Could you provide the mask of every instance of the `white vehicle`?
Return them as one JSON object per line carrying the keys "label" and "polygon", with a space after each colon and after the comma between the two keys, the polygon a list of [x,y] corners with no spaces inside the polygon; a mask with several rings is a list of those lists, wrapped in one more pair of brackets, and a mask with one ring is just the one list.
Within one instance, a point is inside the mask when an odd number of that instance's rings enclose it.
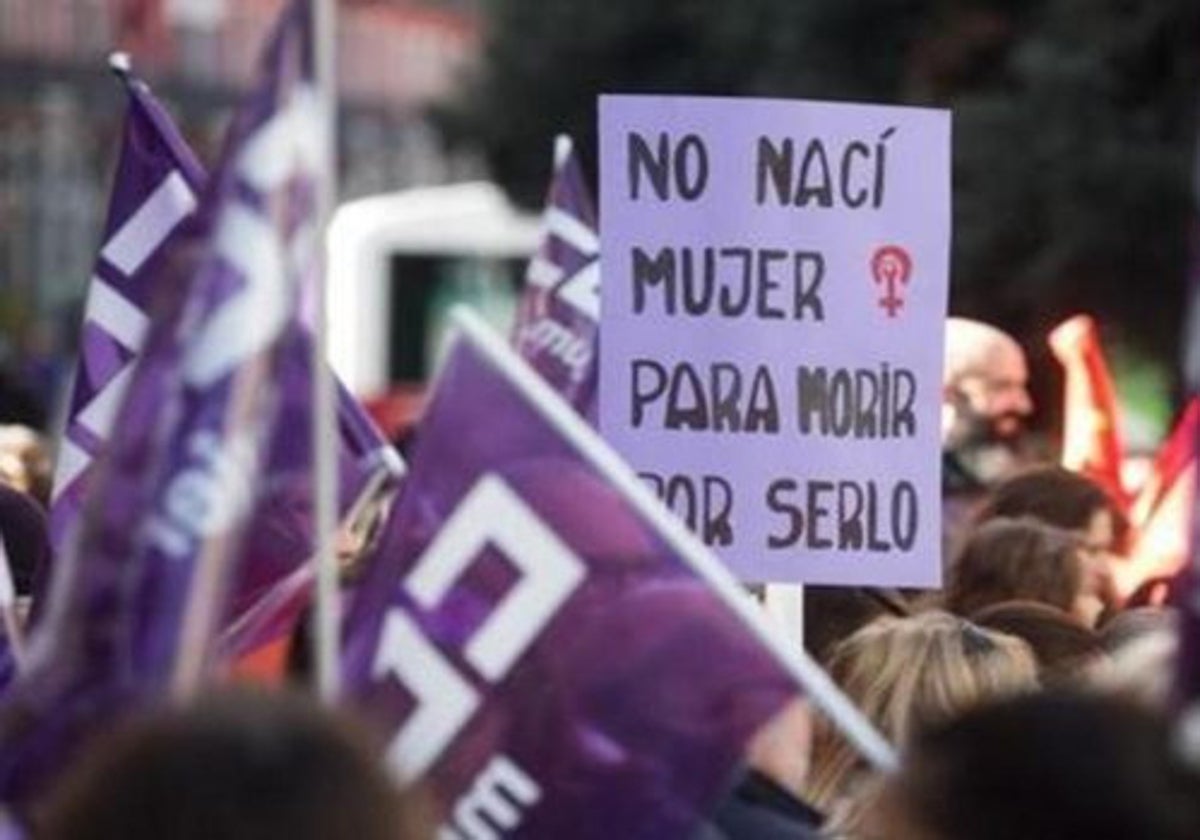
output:
{"label": "white vehicle", "polygon": [[448,308],[458,302],[468,302],[505,333],[510,329],[525,266],[539,239],[538,216],[518,212],[495,185],[483,181],[369,197],[340,206],[329,227],[329,274],[326,285],[330,355],[334,367],[352,393],[364,398],[415,388],[432,374]]}

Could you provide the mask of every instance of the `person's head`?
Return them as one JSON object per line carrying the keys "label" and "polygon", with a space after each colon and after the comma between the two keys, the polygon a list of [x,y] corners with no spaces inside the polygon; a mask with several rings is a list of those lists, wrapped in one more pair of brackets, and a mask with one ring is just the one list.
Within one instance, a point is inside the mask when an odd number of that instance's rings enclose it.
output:
{"label": "person's head", "polygon": [[1089,626],[1093,626],[1104,606],[1098,581],[1090,574],[1080,538],[1069,532],[1025,518],[990,520],[971,533],[950,571],[945,597],[946,608],[960,615],[969,616],[990,605],[1015,600],[1033,601],[1049,605],[1074,615]]}
{"label": "person's head", "polygon": [[1141,608],[1118,612],[1101,627],[1100,636],[1112,663],[1100,682],[1100,688],[1155,709],[1167,709],[1173,689],[1179,643],[1178,616],[1173,610],[1159,608]]}
{"label": "person's head", "polygon": [[1102,487],[1086,477],[1058,466],[1049,464],[1033,467],[1011,477],[995,487],[976,513],[976,522],[981,523],[1000,517],[1012,518],[1031,517],[1057,527],[1082,535],[1085,552],[1096,555],[1108,555],[1119,551],[1128,529],[1127,521],[1117,506]]}
{"label": "person's head", "polygon": [[1029,645],[1038,663],[1040,681],[1044,686],[1091,679],[1094,674],[1100,673],[1102,664],[1107,662],[1107,656],[1098,634],[1075,617],[1058,608],[1046,604],[1029,601],[1008,601],[987,607],[972,615],[971,620],[984,627],[1022,639]]}
{"label": "person's head", "polygon": [[1042,693],[967,712],[958,719],[917,735],[906,754],[900,772],[888,780],[876,804],[875,825],[864,836],[904,840],[1026,840],[1030,838],[1151,838],[1171,840],[1200,837],[1200,773],[1180,759],[1173,750],[1168,722],[1146,709],[1103,696]]}
{"label": "person's head", "polygon": [[412,806],[399,794],[370,747],[348,723],[298,695],[240,692],[213,696],[188,707],[163,709],[135,720],[91,749],[51,795],[38,836],[50,840],[268,840],[281,837],[290,840],[406,840],[428,836],[417,828]]}
{"label": "person's head", "polygon": [[1102,644],[1108,652],[1113,653],[1125,646],[1140,639],[1163,634],[1174,635],[1177,631],[1179,617],[1175,610],[1163,607],[1142,607],[1122,610],[1113,614],[1099,629]]}
{"label": "person's head", "polygon": [[[1023,641],[981,628],[961,618],[937,610],[902,618],[881,618],[854,633],[835,648],[828,665],[831,677],[887,739],[902,747],[919,728],[942,721],[982,701],[1030,690],[1037,687],[1036,663],[1027,645]],[[816,807],[827,811],[848,794],[865,767],[852,747],[823,716],[815,718],[812,770],[805,794]]]}
{"label": "person's head", "polygon": [[52,480],[51,460],[45,440],[38,432],[26,426],[15,424],[0,425],[0,481],[28,494],[44,507],[49,505]]}
{"label": "person's head", "polygon": [[1025,357],[1019,345],[1006,333],[987,324],[963,318],[951,318],[947,320],[943,378],[943,445],[952,449],[974,444],[1013,439],[1021,433],[1025,419],[1034,407],[1027,388],[1028,372]]}

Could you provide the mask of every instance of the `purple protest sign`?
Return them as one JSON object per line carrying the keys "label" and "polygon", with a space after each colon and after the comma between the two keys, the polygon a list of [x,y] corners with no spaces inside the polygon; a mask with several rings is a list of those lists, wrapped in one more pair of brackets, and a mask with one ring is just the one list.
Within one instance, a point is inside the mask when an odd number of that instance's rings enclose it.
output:
{"label": "purple protest sign", "polygon": [[771,100],[607,95],[600,100],[603,311],[600,384],[601,431],[669,505],[746,581],[929,586],[940,582],[940,387],[950,231],[949,113],[924,109]]}
{"label": "purple protest sign", "polygon": [[315,196],[322,157],[314,127],[323,106],[312,83],[311,8],[300,0],[286,9],[262,63],[260,85],[235,116],[222,164],[208,185],[199,208],[162,255],[169,280],[148,326],[144,349],[135,364],[107,446],[90,481],[80,528],[69,537],[64,573],[56,578],[47,613],[30,640],[28,663],[0,707],[0,801],[22,808],[35,799],[85,739],[126,712],[165,696],[169,688],[185,694],[198,680],[222,614],[228,583],[278,417],[283,356],[302,329],[294,315],[299,282],[316,264]]}
{"label": "purple protest sign", "polygon": [[554,171],[542,220],[542,241],[528,268],[525,287],[513,333],[513,343],[522,357],[583,415],[594,420],[597,377],[596,349],[600,300],[599,245],[594,205],[569,137],[558,136],[555,147]]}
{"label": "purple protest sign", "polygon": [[410,474],[347,617],[344,663],[348,698],[390,735],[387,762],[403,781],[421,780],[432,794],[446,837],[479,836],[474,829],[490,824],[512,837],[685,837],[729,779],[747,737],[802,686],[811,698],[852,729],[880,761],[888,761],[886,748],[807,659],[786,659],[774,645],[755,608],[719,563],[659,504],[578,415],[477,319],[458,313],[458,333],[424,417]]}

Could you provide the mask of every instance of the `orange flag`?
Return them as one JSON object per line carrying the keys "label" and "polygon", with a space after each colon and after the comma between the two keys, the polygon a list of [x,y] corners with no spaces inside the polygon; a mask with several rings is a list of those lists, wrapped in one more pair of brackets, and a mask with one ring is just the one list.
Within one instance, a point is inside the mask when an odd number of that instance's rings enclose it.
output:
{"label": "orange flag", "polygon": [[1065,468],[1081,473],[1101,485],[1123,509],[1128,505],[1129,498],[1121,479],[1121,466],[1124,454],[1123,444],[1118,426],[1118,411],[1115,392],[1102,349],[1094,320],[1088,315],[1077,315],[1060,324],[1049,335],[1049,345],[1065,371],[1064,437],[1061,462]]}

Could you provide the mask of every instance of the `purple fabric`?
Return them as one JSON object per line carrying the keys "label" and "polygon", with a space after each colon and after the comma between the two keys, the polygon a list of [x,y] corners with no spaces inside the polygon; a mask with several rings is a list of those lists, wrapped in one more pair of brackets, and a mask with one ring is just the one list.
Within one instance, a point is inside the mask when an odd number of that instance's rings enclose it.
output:
{"label": "purple fabric", "polygon": [[[723,600],[587,456],[552,425],[523,391],[464,337],[452,348],[423,421],[411,470],[371,564],[351,606],[346,622],[345,684],[349,699],[393,739],[416,714],[419,689],[389,676],[381,661],[415,661],[408,648],[387,650],[381,633],[402,614],[479,699],[479,706],[422,775],[405,764],[414,758],[388,752],[394,768],[423,777],[448,828],[464,828],[462,798],[496,757],[503,755],[541,790],[508,836],[594,838],[683,837],[716,800],[751,733],[798,689]],[[512,665],[499,676],[485,676],[476,645],[522,578],[520,563],[490,536],[470,557],[444,596],[431,605],[416,579],[433,571],[431,546],[460,542],[460,535],[448,536],[447,521],[482,485],[505,485],[566,548],[539,558],[541,570],[559,563],[564,553],[580,562],[581,577]],[[507,550],[521,552],[539,541],[532,529],[522,528]],[[442,709],[451,701],[449,692],[433,692],[431,706]],[[505,517],[480,517],[473,525],[489,529]],[[489,406],[482,423],[478,406]],[[583,434],[599,440],[579,421]]]}
{"label": "purple fabric", "polygon": [[311,565],[303,565],[273,585],[250,607],[243,612],[224,630],[218,643],[217,660],[232,663],[272,642],[292,636],[305,613],[311,605],[313,586],[313,574]]}
{"label": "purple fabric", "polygon": [[[1190,527],[1190,558],[1185,568],[1180,573],[1172,600],[1179,611],[1178,627],[1179,643],[1175,672],[1174,699],[1177,711],[1189,723],[1190,737],[1185,739],[1184,746],[1193,762],[1200,765],[1200,517],[1194,501]],[[1189,333],[1186,337],[1184,372],[1187,390],[1193,399],[1200,395],[1200,270],[1200,223],[1193,224],[1192,263],[1190,270]],[[1200,147],[1197,148],[1196,169],[1200,175]],[[1200,453],[1200,436],[1193,442]],[[1196,479],[1200,491],[1200,472]]]}
{"label": "purple fabric", "polygon": [[[251,626],[240,619],[312,553],[311,480],[311,339],[307,328],[289,330],[280,358],[280,411],[289,421],[278,425],[271,443],[262,490],[244,547],[245,561],[240,564],[228,621],[237,628]],[[82,502],[92,471],[91,460],[102,452],[109,431],[84,415],[89,406],[136,359],[142,344],[125,341],[111,333],[112,309],[101,302],[116,292],[135,310],[149,314],[164,285],[180,278],[165,276],[163,261],[153,259],[157,246],[138,270],[126,277],[101,251],[94,276],[60,466],[52,514],[54,539],[61,548],[70,527],[78,521]],[[201,190],[207,176],[176,127],[145,84],[130,73],[120,74],[130,100],[122,149],[104,237],[108,243],[173,173],[182,180],[189,196]],[[381,469],[394,476],[398,470],[392,449],[359,404],[338,381],[339,475],[339,511],[345,513]],[[179,197],[172,204],[185,219],[191,216],[190,206]],[[263,640],[253,635],[237,643],[251,647]],[[44,599],[36,598],[35,621],[40,619]],[[77,474],[71,464],[82,464],[86,455],[87,462]],[[48,584],[38,586],[38,593],[48,592]]]}
{"label": "purple fabric", "polygon": [[[176,671],[186,617],[197,604],[211,605],[214,621],[201,623],[190,651],[203,652],[212,642],[242,532],[248,522],[280,405],[284,355],[301,328],[293,317],[299,278],[314,267],[315,248],[304,247],[303,230],[311,233],[318,171],[290,158],[297,135],[270,130],[312,84],[310,4],[297,0],[285,11],[265,56],[260,84],[235,117],[221,166],[207,187],[199,210],[163,253],[166,282],[107,447],[92,477],[79,530],[68,542],[66,562],[45,617],[30,642],[30,663],[0,706],[0,800],[22,809],[52,780],[87,736],[124,714],[162,698]],[[285,164],[272,181],[261,168],[264,160]]]}
{"label": "purple fabric", "polygon": [[522,357],[585,417],[594,418],[597,376],[596,362],[599,306],[599,258],[596,211],[581,168],[566,137],[559,137],[555,166],[546,202],[542,241],[526,273],[526,283],[513,333],[513,344]]}
{"label": "purple fabric", "polygon": [[[148,312],[157,284],[155,256],[178,225],[155,227],[152,238],[142,243],[146,258],[134,269],[108,246],[160,188],[164,190],[160,211],[173,211],[181,220],[189,216],[206,177],[202,167],[146,84],[130,73],[119,74],[128,96],[125,128],[104,230],[104,241],[94,269],[84,321],[79,361],[75,373],[66,426],[62,440],[51,508],[51,533],[55,548],[61,551],[70,526],[78,520],[84,494],[95,461],[110,430],[105,424],[85,417],[84,412],[109,387],[121,388],[118,375],[142,348],[135,333],[114,334],[111,310],[103,306],[100,287],[128,303],[135,311]],[[181,189],[172,191],[164,186],[173,175]],[[125,271],[115,261],[126,264]]]}
{"label": "purple fabric", "polygon": [[[265,469],[259,502],[246,535],[241,566],[228,616],[229,623],[238,622],[255,604],[310,558],[313,552],[311,365],[311,339],[306,328],[292,328],[288,333],[279,371],[279,412],[283,420],[276,428]],[[344,515],[368,486],[376,472],[385,471],[391,479],[397,478],[398,457],[359,405],[339,382],[337,386],[339,447],[338,472],[339,513]],[[254,636],[237,642],[252,647],[269,639]]]}
{"label": "purple fabric", "polygon": [[0,626],[0,696],[4,693],[17,676],[16,663],[9,640],[5,634],[4,628]]}

